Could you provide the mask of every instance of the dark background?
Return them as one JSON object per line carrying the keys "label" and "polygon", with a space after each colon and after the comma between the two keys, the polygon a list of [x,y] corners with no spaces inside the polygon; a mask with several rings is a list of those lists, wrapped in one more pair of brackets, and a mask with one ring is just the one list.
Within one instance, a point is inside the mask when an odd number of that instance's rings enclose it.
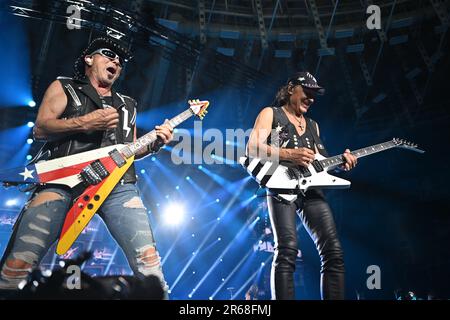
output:
{"label": "dark background", "polygon": [[[449,176],[449,52],[448,41],[449,1],[376,1],[381,8],[382,31],[367,30],[366,1],[301,0],[262,1],[262,11],[258,11],[258,1],[177,1],[155,1],[92,1],[82,13],[82,30],[69,30],[66,25],[65,1],[22,1],[2,2],[0,38],[2,42],[1,76],[0,163],[2,168],[23,165],[27,154],[33,155],[41,145],[37,142],[24,147],[31,131],[25,124],[35,119],[37,108],[27,107],[28,101],[32,99],[39,105],[46,88],[58,75],[71,76],[73,61],[94,37],[112,29],[122,32],[134,55],[117,84],[117,90],[138,100],[138,125],[141,135],[166,118],[172,117],[186,108],[186,99],[197,97],[211,101],[210,111],[203,124],[203,129],[251,128],[258,111],[271,104],[277,90],[293,72],[303,69],[309,70],[326,89],[326,95],[318,99],[309,115],[319,123],[322,136],[330,154],[341,153],[346,147],[354,149],[399,137],[415,142],[427,152],[423,155],[398,149],[361,159],[356,169],[343,176],[352,181],[351,189],[328,192],[345,253],[348,298],[393,299],[396,290],[413,290],[423,299],[430,293],[437,297],[449,298],[450,243]],[[174,166],[167,150],[161,152],[155,161],[147,159],[137,163],[138,169],[145,169],[139,182],[152,221],[162,257],[168,256],[164,268],[169,285],[179,280],[172,293],[173,298],[186,299],[193,288],[203,280],[192,298],[207,299],[219,288],[214,298],[228,299],[233,291],[240,300],[252,282],[251,276],[259,267],[261,258],[254,252],[235,273],[231,272],[252,248],[267,214],[260,206],[262,198],[247,201],[258,185],[245,179],[247,174],[237,165],[204,165],[200,171],[196,165]],[[130,272],[123,255],[109,236],[100,220],[94,219],[91,230],[80,238],[79,248],[104,250],[106,259],[98,271],[89,271],[95,275]],[[319,259],[312,243],[304,229],[300,229],[299,246],[303,254],[302,275],[297,277],[298,297],[305,299],[319,299]],[[2,252],[9,238],[11,226],[27,196],[9,189],[1,194],[0,206],[2,221],[0,243]],[[182,229],[166,229],[161,222],[165,203],[173,199],[184,202],[196,219],[185,223]],[[366,267],[377,264],[381,269],[381,290],[366,290]],[[238,238],[237,233],[255,211],[261,218],[253,232]],[[130,28],[114,19],[114,10],[127,13],[134,25]],[[57,260],[52,250],[42,264],[52,267]],[[190,262],[191,252],[200,248],[202,255]],[[211,273],[206,274],[219,258],[224,258]],[[12,198],[19,200],[11,206],[5,203]],[[258,21],[259,12],[264,23],[263,29]],[[192,128],[191,121],[182,126]],[[216,220],[223,213],[225,219]]]}

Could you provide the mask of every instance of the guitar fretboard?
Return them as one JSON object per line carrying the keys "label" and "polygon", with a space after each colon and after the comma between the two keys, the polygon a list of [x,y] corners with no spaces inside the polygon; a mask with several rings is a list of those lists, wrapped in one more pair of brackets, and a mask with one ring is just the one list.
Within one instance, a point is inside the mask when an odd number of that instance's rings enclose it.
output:
{"label": "guitar fretboard", "polygon": [[[156,130],[152,130],[135,141],[135,142],[128,145],[120,151],[126,158],[128,158],[134,155],[141,149],[149,145],[157,140]],[[187,110],[181,113],[173,118],[169,120],[169,123],[173,129],[183,122],[188,119],[194,114],[191,109],[187,109]]]}
{"label": "guitar fretboard", "polygon": [[[393,141],[389,141],[382,143],[363,148],[350,152],[357,158],[363,157],[369,155],[386,150],[396,147],[398,145]],[[343,164],[345,161],[342,154],[334,156],[319,161],[323,167],[334,167]]]}

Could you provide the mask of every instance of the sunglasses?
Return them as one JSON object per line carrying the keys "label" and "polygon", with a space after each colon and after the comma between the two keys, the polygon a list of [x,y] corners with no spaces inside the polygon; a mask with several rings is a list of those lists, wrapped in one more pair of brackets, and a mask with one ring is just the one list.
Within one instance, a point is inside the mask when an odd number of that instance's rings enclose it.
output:
{"label": "sunglasses", "polygon": [[111,60],[118,59],[119,61],[120,66],[122,67],[128,60],[122,58],[113,51],[109,49],[103,48],[102,48],[95,51],[90,54],[91,56],[95,54],[99,54]]}

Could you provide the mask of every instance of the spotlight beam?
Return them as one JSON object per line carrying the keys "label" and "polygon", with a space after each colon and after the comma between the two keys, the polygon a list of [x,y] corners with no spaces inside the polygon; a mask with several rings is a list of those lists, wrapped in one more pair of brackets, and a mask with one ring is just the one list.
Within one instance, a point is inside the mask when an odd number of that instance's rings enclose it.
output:
{"label": "spotlight beam", "polygon": [[[261,265],[258,269],[258,270],[253,273],[248,279],[231,298],[231,300],[235,300],[236,298],[249,284],[261,271],[261,270],[263,267],[263,265]],[[272,258],[270,255],[265,261],[264,264],[267,264]]]}
{"label": "spotlight beam", "polygon": [[254,253],[253,248],[251,248],[247,253],[239,262],[235,267],[229,274],[225,279],[214,292],[211,296],[213,299],[217,294],[223,287],[239,269],[242,265],[249,257],[251,255]]}
{"label": "spotlight beam", "polygon": [[249,227],[250,225],[255,223],[256,222],[251,222],[259,212],[259,209],[256,209],[248,220],[241,228],[237,234],[232,241],[229,242],[227,246],[209,269],[208,271],[202,278],[194,288],[191,294],[192,294],[198,290],[198,289],[212,272],[219,264],[221,259],[225,256],[235,242],[241,237],[243,233],[250,231]]}
{"label": "spotlight beam", "polygon": [[[180,280],[181,278],[192,263],[193,261],[196,257],[198,252],[201,250],[220,223],[219,219],[216,224],[212,227],[202,242],[199,246],[195,254],[190,258],[188,262],[184,267],[172,285],[171,291],[172,290],[173,290]],[[219,217],[222,218],[236,201],[238,199],[239,195],[245,187],[246,183],[243,183],[239,189],[234,195],[228,202],[224,209],[222,211]]]}

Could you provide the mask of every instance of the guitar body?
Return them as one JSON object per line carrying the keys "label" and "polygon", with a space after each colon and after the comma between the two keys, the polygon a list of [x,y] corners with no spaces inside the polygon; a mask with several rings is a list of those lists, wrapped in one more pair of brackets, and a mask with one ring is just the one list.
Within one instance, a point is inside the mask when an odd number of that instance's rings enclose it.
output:
{"label": "guitar body", "polygon": [[[310,189],[317,188],[331,188],[335,189],[344,188],[349,188],[351,183],[349,181],[329,174],[325,168],[321,171],[316,169],[311,163],[308,167],[308,170],[301,171],[298,166],[294,167],[283,165],[269,161],[265,161],[259,158],[255,158],[241,157],[239,162],[247,171],[261,186],[266,188],[273,193],[286,200],[292,202],[296,200],[299,193],[304,193]],[[322,160],[326,158],[321,155],[316,153],[315,160]]]}
{"label": "guitar body", "polygon": [[[297,165],[283,165],[279,163],[257,158],[241,157],[239,162],[253,178],[257,181],[260,186],[268,189],[273,193],[286,200],[293,203],[297,198],[298,194],[304,194],[307,190],[315,188],[329,188],[338,189],[350,187],[350,182],[344,179],[328,174],[329,171],[344,163],[344,159],[342,154],[327,158],[317,153],[313,162],[306,168]],[[394,148],[401,148],[420,153],[426,152],[417,148],[417,144],[402,139],[394,138],[392,140],[367,147],[350,152],[357,158],[367,156],[379,152],[388,150]]]}
{"label": "guitar body", "polygon": [[[81,195],[75,198],[73,205],[68,212],[61,232],[56,251],[59,254],[64,254],[71,246],[105,200],[115,186],[120,180],[124,174],[134,161],[134,157],[124,159],[120,166],[115,162],[110,153],[115,150],[122,149],[125,145],[119,144],[69,156],[41,162],[23,167],[0,171],[0,180],[9,185],[28,183],[63,185],[73,188],[81,189]],[[83,182],[81,172],[94,162],[100,162],[107,172],[107,176],[98,183],[86,186]]]}

